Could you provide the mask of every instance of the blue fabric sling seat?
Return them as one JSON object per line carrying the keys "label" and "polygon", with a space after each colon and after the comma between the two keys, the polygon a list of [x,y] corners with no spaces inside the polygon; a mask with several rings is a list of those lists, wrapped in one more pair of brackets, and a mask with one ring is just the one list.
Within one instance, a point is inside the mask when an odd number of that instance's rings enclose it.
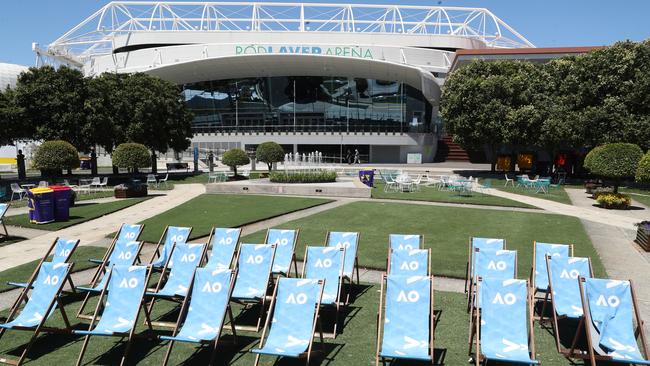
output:
{"label": "blue fabric sling seat", "polygon": [[556,257],[548,257],[549,274],[548,272],[547,282],[550,283],[552,304],[555,312],[558,317],[564,317],[574,319],[580,319],[583,315],[583,311],[578,279],[580,277],[587,278],[591,278],[591,270],[588,258],[572,257]]}
{"label": "blue fabric sling seat", "polygon": [[[113,245],[109,249],[111,252],[118,243],[124,243],[129,242],[138,241],[144,227],[144,225],[140,224],[122,224],[113,242]],[[104,263],[104,259],[89,259],[89,261],[95,263],[99,264]],[[106,256],[110,257],[110,253]]]}
{"label": "blue fabric sling seat", "polygon": [[205,267],[215,269],[227,269],[231,267],[241,233],[241,229],[229,228],[214,228],[210,237],[209,244],[211,248],[211,252]]}
{"label": "blue fabric sling seat", "polygon": [[237,278],[235,284],[232,295],[232,299],[243,301],[257,301],[265,296],[268,288],[275,249],[275,246],[270,244],[241,244],[239,253]]}
{"label": "blue fabric sling seat", "polygon": [[61,263],[43,262],[33,283],[31,293],[29,299],[19,315],[8,322],[0,325],[0,328],[9,329],[27,329],[34,328],[43,323],[52,315],[55,309],[54,305],[58,296],[69,273],[71,265],[66,263]]}
{"label": "blue fabric sling seat", "polygon": [[163,279],[162,275],[155,292],[146,292],[146,296],[161,298],[186,297],[195,270],[199,265],[203,257],[206,245],[204,244],[181,244],[175,244],[171,252],[171,256],[166,266],[169,268],[173,264],[162,289],[160,286]]}
{"label": "blue fabric sling seat", "polygon": [[[160,251],[158,258],[154,261],[153,258],[151,264],[154,268],[159,269],[163,267],[167,262],[172,248],[174,244],[183,244],[187,242],[191,233],[192,229],[191,227],[184,227],[168,226],[166,229],[162,239],[158,244],[154,256]],[[168,265],[168,270],[173,267]],[[162,244],[162,249],[159,248]]]}
{"label": "blue fabric sling seat", "polygon": [[325,280],[323,295],[321,301],[321,305],[336,305],[340,300],[343,278],[343,269],[345,252],[345,248],[307,246],[304,273],[302,278],[313,279],[321,279]]}
{"label": "blue fabric sling seat", "polygon": [[[359,232],[328,232],[327,246],[341,248],[345,248],[346,253],[344,269],[344,276],[352,280],[357,258],[359,236]],[[357,278],[358,276],[358,270],[357,272]]]}
{"label": "blue fabric sling seat", "polygon": [[380,348],[377,357],[400,359],[409,359],[425,361],[432,361],[433,355],[433,316],[432,277],[426,276],[410,276],[388,275],[386,281],[385,307],[383,321],[383,331]]}
{"label": "blue fabric sling seat", "polygon": [[[79,243],[79,240],[70,240],[62,238],[57,238],[55,241],[54,246],[48,251],[46,256],[42,260],[41,264],[45,262],[47,256],[52,255],[51,263],[67,263],[71,255],[76,249]],[[7,282],[7,284],[15,287],[24,288],[27,286],[27,283],[11,282]]]}
{"label": "blue fabric sling seat", "polygon": [[89,287],[78,286],[77,289],[83,291],[98,293],[104,289],[108,276],[108,272],[112,266],[130,266],[134,264],[140,251],[142,244],[141,242],[133,241],[117,241],[108,259],[106,260],[104,268],[106,271],[101,278],[101,279],[95,286]]}
{"label": "blue fabric sling seat", "polygon": [[638,310],[636,301],[633,297],[630,281],[587,278],[584,282],[583,288],[585,301],[583,307],[588,314],[588,318],[591,336],[590,341],[591,346],[598,355],[608,357],[610,361],[634,365],[650,365],[647,353],[645,357],[641,354],[635,332],[643,332],[643,326],[638,326],[642,321],[634,316]]}
{"label": "blue fabric sling seat", "polygon": [[389,234],[389,248],[394,251],[401,250],[405,250],[409,251],[415,249],[422,249],[422,235],[393,234]]}
{"label": "blue fabric sling seat", "polygon": [[305,355],[309,358],[320,304],[322,289],[322,281],[311,279],[279,278],[275,296],[271,309],[272,313],[267,320],[264,333],[268,330],[268,336],[262,336],[259,349],[252,349],[251,352],[257,353],[255,365],[257,365],[260,354],[284,357],[301,357]]}
{"label": "blue fabric sling seat", "polygon": [[488,360],[532,365],[540,362],[531,358],[531,352],[529,346],[528,315],[529,306],[528,301],[528,283],[524,280],[510,279],[484,278],[480,285],[480,294],[482,306],[480,314],[480,347],[476,350]]}
{"label": "blue fabric sling seat", "polygon": [[474,253],[474,277],[471,283],[473,284],[470,290],[470,297],[468,305],[468,311],[477,301],[480,308],[482,299],[475,296],[476,287],[481,285],[475,281],[479,278],[508,279],[512,279],[516,277],[517,263],[517,252],[509,250],[482,250]]}
{"label": "blue fabric sling seat", "polygon": [[390,254],[389,275],[425,276],[429,276],[429,255],[430,251],[425,249],[415,249],[409,250],[403,249],[401,250],[392,250]]}
{"label": "blue fabric sling seat", "polygon": [[546,256],[549,255],[552,257],[569,257],[571,254],[571,246],[564,244],[558,244],[535,242],[535,248],[534,246],[535,254],[534,278],[535,292],[546,292],[548,288],[548,272],[546,262]]}
{"label": "blue fabric sling seat", "polygon": [[465,292],[469,294],[474,276],[474,267],[475,261],[474,254],[478,251],[489,251],[504,250],[506,247],[505,239],[476,237],[470,237],[468,245],[468,260],[466,268],[465,288]]}
{"label": "blue fabric sling seat", "polygon": [[294,251],[298,232],[297,230],[275,229],[268,229],[266,240],[266,244],[272,244],[276,246],[275,256],[273,264],[272,272],[278,274],[288,274],[290,270],[290,266],[294,263],[295,259]]}

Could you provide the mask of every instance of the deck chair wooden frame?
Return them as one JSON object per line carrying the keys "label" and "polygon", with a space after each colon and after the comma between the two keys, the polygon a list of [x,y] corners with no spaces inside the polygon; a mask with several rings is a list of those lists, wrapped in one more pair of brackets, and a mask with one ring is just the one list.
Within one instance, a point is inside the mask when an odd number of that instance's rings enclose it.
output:
{"label": "deck chair wooden frame", "polygon": [[[259,332],[260,328],[262,325],[262,319],[264,316],[265,309],[267,304],[269,300],[268,294],[268,290],[272,283],[273,278],[272,269],[273,261],[275,257],[275,245],[271,244],[273,248],[273,252],[271,260],[271,265],[266,282],[266,290],[265,294],[260,299],[256,301],[239,299],[233,299],[232,296],[230,301],[232,301],[239,304],[245,307],[240,311],[240,315],[244,311],[248,309],[253,305],[260,304],[260,311],[257,322],[256,326],[252,326],[240,325],[235,324],[235,329],[242,331],[250,331]],[[235,258],[235,262],[237,265],[237,273],[239,273],[239,266],[238,266],[241,247],[240,245]],[[273,297],[271,300],[275,298]]]}
{"label": "deck chair wooden frame", "polygon": [[[427,267],[427,276],[431,276],[431,255],[432,253],[431,248],[428,248],[423,250],[427,250],[428,254]],[[390,267],[392,251],[390,249],[389,251],[388,262],[387,266],[386,273],[390,275],[391,271],[390,272]]]}
{"label": "deck chair wooden frame", "polygon": [[[356,241],[355,250],[354,257],[355,255],[354,264],[353,271],[352,271],[350,279],[350,284],[354,282],[353,278],[356,271],[356,284],[359,285],[360,283],[360,279],[358,259],[358,255],[360,240],[361,233],[360,232],[356,232],[357,236],[356,237]],[[331,231],[328,231],[326,236],[325,245],[329,247],[329,243],[330,235]]]}
{"label": "deck chair wooden frame", "polygon": [[[169,253],[168,257],[163,268],[160,276],[154,288],[146,288],[144,297],[151,297],[151,299],[147,306],[149,315],[151,314],[155,301],[159,299],[154,296],[148,296],[146,293],[150,291],[155,293],[159,292],[161,288],[163,288],[165,283],[169,276],[168,269],[173,253],[176,249],[176,245],[174,245]],[[151,321],[151,324],[155,326],[167,328],[174,328],[176,323],[156,321]],[[179,303],[185,303],[188,296],[174,296],[172,297],[159,298],[162,299],[172,301]],[[205,244],[200,255],[200,259],[195,269],[203,265],[207,250],[208,244]],[[190,292],[190,288],[193,282],[194,273],[191,278],[190,286],[188,286],[188,295]]]}
{"label": "deck chair wooden frame", "polygon": [[[543,299],[541,298],[537,298],[536,296],[538,291],[536,287],[535,279],[536,259],[537,250],[536,247],[538,242],[534,240],[533,245],[533,260],[532,265],[529,282],[530,282],[531,288],[533,292],[533,298],[536,299]],[[567,245],[569,248],[569,257],[573,257],[574,255],[574,245],[572,244],[564,244],[562,245]],[[591,261],[590,264],[591,266]]]}
{"label": "deck chair wooden frame", "polygon": [[[287,277],[291,277],[290,273],[293,264],[294,269],[294,273],[295,277],[298,277],[298,273],[297,260],[295,253],[296,247],[298,243],[298,239],[300,234],[300,228],[296,229],[291,229],[295,231],[294,240],[292,244],[293,249],[291,261],[289,265],[289,268],[286,274]],[[268,243],[269,232],[271,229],[270,227],[266,232],[264,242],[266,244],[274,244],[272,243]],[[277,272],[273,272],[273,274],[282,274]]]}
{"label": "deck chair wooden frame", "polygon": [[[481,310],[474,308],[474,309],[470,317],[470,325],[469,348],[468,355],[473,358],[475,366],[479,366],[483,360],[483,363],[487,361],[481,355],[480,327],[481,321]],[[527,296],[526,296],[528,319],[527,318],[528,345],[530,358],[534,360],[536,355],[534,331],[533,326],[533,298],[530,289],[530,284],[528,280],[526,280],[527,284]],[[480,286],[477,286],[476,296],[480,296]],[[478,284],[483,278],[477,277],[475,282]]]}
{"label": "deck chair wooden frame", "polygon": [[[181,325],[181,323],[185,321],[189,309],[189,305],[191,301],[189,294],[191,294],[194,286],[194,281],[195,273],[192,277],[191,284],[188,290],[188,296],[185,297],[183,301],[178,319],[173,328],[172,336],[176,336]],[[234,324],[234,320],[230,303],[228,301],[227,305],[227,309],[223,316],[221,329],[226,328],[225,317],[228,316],[230,321],[230,329],[233,335],[235,344],[237,341],[237,336]],[[220,332],[219,336],[210,342],[201,341],[201,345],[206,344],[211,345],[212,350],[210,360],[208,365],[213,365],[216,358],[217,353],[216,351],[222,334]],[[162,366],[166,366],[170,357],[173,346],[176,341],[170,339],[168,347],[163,360]],[[227,294],[228,298],[230,298],[233,290],[237,272],[236,268],[231,273],[230,285]]]}
{"label": "deck chair wooden frame", "polygon": [[[473,253],[472,249],[473,239],[476,237],[470,236],[468,243],[468,260],[466,264],[465,285],[465,293],[468,294],[469,292],[469,284],[473,278],[472,270],[473,260]],[[507,250],[507,242],[505,238],[503,238],[503,250]]]}
{"label": "deck chair wooden frame", "polygon": [[[390,257],[392,250],[391,246],[390,235],[394,235],[393,234],[389,234],[388,246],[387,251],[387,263],[386,267],[388,273],[388,269],[390,262]],[[419,237],[420,238],[418,246],[420,246],[416,249],[423,249],[424,243],[424,236],[419,234],[417,234]],[[395,234],[398,235],[410,235],[408,234]],[[417,235],[416,234],[412,234],[415,235]]]}
{"label": "deck chair wooden frame", "polygon": [[[467,294],[467,313],[473,313],[475,307],[474,304],[479,295],[477,292],[478,285],[476,281],[476,276],[470,280],[469,285],[469,291]],[[518,275],[518,261],[519,257],[517,252],[515,258],[513,279],[516,279]],[[480,251],[480,248],[475,248],[475,253]],[[504,244],[505,246],[505,241]],[[508,249],[503,249],[506,250]],[[529,285],[530,287],[530,282]]]}
{"label": "deck chair wooden frame", "polygon": [[[345,277],[343,273],[344,268],[342,268],[339,277],[340,279],[338,287],[337,296],[334,304],[318,304],[321,306],[329,306],[334,307],[336,312],[335,317],[335,322],[333,332],[329,333],[321,331],[324,337],[330,339],[335,339],[338,333],[339,316],[340,316],[341,309],[348,306],[350,302],[349,301],[350,293],[349,291],[346,293],[345,300],[341,301],[343,297],[343,286],[346,279],[350,285],[351,284],[351,280]],[[306,278],[306,263],[308,263],[308,252],[307,247],[305,250],[304,263],[301,274],[301,278]],[[343,253],[343,258],[342,260],[345,264],[345,248],[339,248]],[[321,300],[322,302],[322,295]]]}
{"label": "deck chair wooden frame", "polygon": [[[206,244],[208,246],[212,245],[211,244],[214,236],[214,232],[217,227],[212,227]],[[212,251],[213,249],[214,251],[214,245],[211,246],[212,247],[206,248],[206,251],[203,263],[207,264],[209,262],[209,258],[208,249]],[[235,253],[236,253],[237,253],[241,239],[241,228],[232,228],[238,230],[239,230],[238,241],[235,245]],[[228,267],[229,268],[233,268],[233,264],[236,257],[236,254],[234,254],[232,260],[231,258],[231,262]]]}
{"label": "deck chair wooden frame", "polygon": [[[164,244],[168,230],[170,226],[171,225],[166,225],[164,230],[158,242],[155,244],[156,246],[149,261],[149,263],[154,263],[155,260],[160,257],[161,253],[161,246],[164,246]],[[186,240],[186,242],[189,240],[193,230],[193,227],[189,227],[189,231],[188,236]]]}
{"label": "deck chair wooden frame", "polygon": [[[572,341],[572,345],[571,349],[566,349],[561,346],[560,335],[558,321],[566,318],[565,316],[559,317],[552,305],[554,302],[554,295],[552,279],[550,273],[547,273],[549,280],[549,290],[543,300],[541,315],[539,319],[540,326],[544,327],[545,320],[544,316],[547,306],[552,306],[552,315],[550,319],[552,323],[552,331],[553,331],[556,343],[557,351],[567,357],[575,357],[580,358],[581,353],[576,353],[576,351],[581,351],[575,348],[579,339],[581,329],[578,327]],[[592,278],[594,277],[591,259],[587,257],[590,274]],[[551,257],[547,255],[546,257],[547,269],[549,265],[549,261]],[[535,300],[534,295],[532,300]]]}
{"label": "deck chair wooden frame", "polygon": [[[380,360],[383,366],[385,365],[388,358],[380,356],[383,333],[384,328],[385,314],[384,303],[386,282],[389,275],[383,274],[380,287],[380,300],[377,315],[377,323],[376,330],[377,334],[376,339],[376,344],[375,365],[379,366]],[[428,277],[430,281],[430,319],[429,326],[430,338],[429,345],[431,356],[431,365],[435,364],[435,331],[437,320],[434,311],[435,307],[434,288],[434,277],[430,274]]]}
{"label": "deck chair wooden frame", "polygon": [[[127,338],[125,351],[120,362],[120,366],[124,366],[134,338],[139,316],[139,311],[136,316],[132,327],[128,333],[116,333],[110,336],[121,336],[122,339]],[[107,290],[109,286],[112,274],[113,271],[109,272],[105,287],[102,290],[90,322],[88,329],[92,330],[95,324],[101,317],[98,313],[103,310],[103,301],[106,296]],[[143,310],[147,326],[149,330],[153,330],[150,315],[144,302],[144,293],[142,294],[139,305]],[[84,339],[81,350],[76,363],[76,366],[80,366],[90,340],[91,335],[89,334],[84,336]],[[147,266],[147,274],[145,278],[145,293],[146,291],[146,285],[149,281],[153,271],[151,266]]]}
{"label": "deck chair wooden frame", "polygon": [[[324,336],[320,319],[320,303],[322,298],[324,287],[324,283],[322,280],[318,280],[318,284],[321,285],[321,289],[315,309],[311,334],[307,351],[299,355],[297,358],[306,358],[306,365],[309,366],[312,355],[315,351],[313,351],[313,342],[318,326],[318,330],[320,338],[321,348],[324,348]],[[259,349],[263,349],[263,346],[266,339],[266,334],[270,326],[270,322],[273,316],[273,312],[275,311],[275,305],[279,281],[277,281],[274,288],[271,302],[269,308],[269,313],[266,318],[259,344]],[[257,353],[255,359],[254,366],[258,366],[261,354]],[[276,360],[278,359],[284,356],[276,356]]]}
{"label": "deck chair wooden frame", "polygon": [[[611,356],[600,355],[595,353],[592,341],[590,324],[592,322],[588,303],[584,289],[585,278],[580,277],[578,279],[584,316],[581,319],[578,329],[584,329],[584,333],[587,339],[587,345],[588,349],[586,353],[578,354],[569,357],[576,358],[588,359],[591,366],[597,366],[596,361],[612,361]],[[630,291],[632,299],[632,303],[634,316],[633,320],[636,321],[635,334],[638,343],[640,339],[642,355],[645,360],[650,360],[650,355],[649,350],[642,319],[641,320],[637,299],[632,280],[628,280],[630,284]],[[575,352],[573,344],[571,351]],[[629,363],[629,365],[634,365],[634,363]]]}
{"label": "deck chair wooden frame", "polygon": [[[51,254],[60,238],[56,237],[44,255],[39,262],[30,276],[26,283],[31,284],[35,280],[38,273],[42,266],[42,265]],[[76,293],[76,290],[70,274],[69,273],[65,281],[70,284],[71,288],[71,292]],[[74,253],[78,247],[80,241],[81,240],[77,239],[75,244],[68,256],[68,260]],[[16,301],[9,310],[13,310],[16,307],[21,305]],[[26,285],[21,292],[27,291],[27,286]],[[8,285],[13,285],[13,282],[7,282]],[[22,288],[15,285],[13,286],[17,288]],[[69,263],[67,259],[65,263]],[[27,300],[26,296],[24,299]]]}
{"label": "deck chair wooden frame", "polygon": [[[64,329],[46,327],[45,324],[48,320],[48,316],[44,316],[36,327],[14,327],[10,330],[17,330],[34,331],[33,334],[19,358],[15,359],[4,357],[0,358],[0,363],[20,366],[24,361],[30,349],[31,349],[39,334],[43,332],[54,333],[70,333],[72,329],[70,322],[61,300],[60,295],[67,281],[61,280],[57,292],[47,308],[46,314],[50,314],[54,308],[59,309],[65,325]],[[18,298],[12,307],[6,321],[9,322],[16,316],[19,309],[19,305],[27,301],[28,292],[33,288],[33,283],[37,277],[32,277],[28,283],[27,287],[20,294]],[[0,339],[5,333],[7,328],[0,328]],[[74,263],[69,263],[68,277],[74,266]]]}

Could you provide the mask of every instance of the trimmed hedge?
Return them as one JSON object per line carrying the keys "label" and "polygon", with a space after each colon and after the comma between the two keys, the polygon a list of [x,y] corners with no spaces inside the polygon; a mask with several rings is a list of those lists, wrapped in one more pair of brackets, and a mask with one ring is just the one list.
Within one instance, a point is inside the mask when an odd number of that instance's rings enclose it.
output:
{"label": "trimmed hedge", "polygon": [[589,170],[592,174],[605,178],[614,180],[614,193],[618,193],[618,186],[621,180],[627,178],[634,177],[639,163],[643,155],[643,152],[640,147],[634,144],[626,143],[612,143],[599,146],[591,150],[584,159],[584,167]]}
{"label": "trimmed hedge", "polygon": [[78,168],[80,164],[78,152],[76,148],[71,144],[62,140],[53,140],[51,141],[47,141],[39,146],[34,155],[32,162],[32,167],[44,171],[59,171],[65,169],[71,169]]}
{"label": "trimmed hedge", "polygon": [[335,182],[337,177],[336,172],[332,171],[303,172],[294,172],[288,173],[276,171],[270,173],[270,181],[277,183],[320,183]]}
{"label": "trimmed hedge", "polygon": [[635,178],[636,182],[641,183],[650,183],[650,151],[644,155],[640,161],[637,168]]}
{"label": "trimmed hedge", "polygon": [[118,145],[112,154],[112,162],[115,166],[134,170],[138,168],[143,168],[151,166],[151,158],[150,153],[147,147],[138,143],[124,143],[119,145]]}
{"label": "trimmed hedge", "polygon": [[259,145],[256,150],[256,160],[267,164],[270,173],[272,166],[273,163],[282,162],[284,159],[284,151],[280,144],[270,141],[269,142],[265,142]]}

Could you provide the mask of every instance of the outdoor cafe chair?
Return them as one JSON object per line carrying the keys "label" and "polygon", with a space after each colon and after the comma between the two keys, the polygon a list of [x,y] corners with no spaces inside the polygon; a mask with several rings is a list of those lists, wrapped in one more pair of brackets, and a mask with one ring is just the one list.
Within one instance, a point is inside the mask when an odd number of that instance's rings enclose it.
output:
{"label": "outdoor cafe chair", "polygon": [[16,195],[18,195],[19,200],[23,200],[21,199],[27,194],[27,190],[23,188],[22,188],[16,183],[11,183],[10,186],[12,192],[11,199],[13,202],[15,194]]}
{"label": "outdoor cafe chair", "polygon": [[157,188],[158,184],[158,181],[155,175],[153,174],[148,174],[147,177],[146,184],[148,185],[152,185],[152,186]]}

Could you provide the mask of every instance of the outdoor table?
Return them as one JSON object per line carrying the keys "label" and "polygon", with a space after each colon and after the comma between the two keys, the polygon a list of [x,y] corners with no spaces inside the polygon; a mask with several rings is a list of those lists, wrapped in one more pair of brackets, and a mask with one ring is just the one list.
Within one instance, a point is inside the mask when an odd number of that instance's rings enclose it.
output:
{"label": "outdoor table", "polygon": [[36,185],[34,184],[21,184],[20,187],[24,189],[30,189],[36,187]]}
{"label": "outdoor table", "polygon": [[401,192],[411,192],[412,186],[412,179],[406,174],[399,174],[395,179],[395,180],[399,186]]}

